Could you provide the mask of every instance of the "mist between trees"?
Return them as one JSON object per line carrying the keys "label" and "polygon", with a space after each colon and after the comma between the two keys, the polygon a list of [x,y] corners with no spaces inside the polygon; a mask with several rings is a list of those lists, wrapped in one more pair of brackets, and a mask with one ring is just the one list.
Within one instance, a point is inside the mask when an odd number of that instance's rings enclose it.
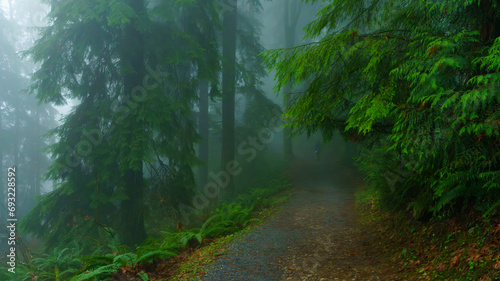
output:
{"label": "mist between trees", "polygon": [[[163,233],[198,228],[219,210],[231,210],[235,199],[263,188],[269,193],[283,191],[290,165],[316,159],[323,169],[339,172],[343,166],[351,167],[353,155],[369,187],[377,191],[385,208],[410,211],[416,219],[443,218],[474,209],[486,217],[497,214],[500,204],[499,155],[500,135],[498,79],[500,39],[498,6],[495,1],[366,1],[249,1],[69,0],[42,2],[23,0],[0,1],[0,186],[6,195],[6,168],[16,166],[21,235],[38,244],[38,254],[72,244],[86,254],[120,245],[134,247]],[[314,154],[314,144],[322,141],[324,146],[318,159]]]}
{"label": "mist between trees", "polygon": [[[281,132],[283,109],[272,90],[272,84],[262,62],[264,47],[279,44],[282,39],[273,34],[275,22],[295,37],[303,36],[302,27],[312,19],[318,7],[298,3],[261,3],[254,1],[179,1],[174,4],[160,1],[122,0],[101,2],[65,1],[46,4],[19,0],[5,2],[1,20],[1,38],[4,62],[11,67],[2,70],[1,136],[8,136],[1,140],[0,161],[2,169],[14,163],[18,166],[20,203],[21,232],[34,235],[49,249],[77,240],[83,250],[96,246],[95,242],[138,245],[150,235],[158,235],[160,230],[174,230],[177,224],[194,227],[223,203],[255,188],[266,187],[285,170],[284,160],[292,157],[290,132]],[[279,9],[283,19],[277,22],[273,15]],[[282,140],[286,141],[285,157],[282,156]]]}

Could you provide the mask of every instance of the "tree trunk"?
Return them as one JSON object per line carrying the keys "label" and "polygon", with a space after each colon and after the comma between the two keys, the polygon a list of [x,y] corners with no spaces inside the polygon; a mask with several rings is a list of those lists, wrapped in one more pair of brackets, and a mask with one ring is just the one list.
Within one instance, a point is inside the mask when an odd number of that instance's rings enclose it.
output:
{"label": "tree trunk", "polygon": [[199,172],[200,187],[204,187],[208,180],[208,168],[209,146],[209,102],[208,83],[204,80],[200,80],[199,97],[199,123],[199,133],[201,137],[201,142],[199,148],[199,158],[206,164],[201,166]]}
{"label": "tree trunk", "polygon": [[[0,109],[0,188],[2,193],[0,194],[4,195],[7,190],[6,186],[7,187],[5,182],[3,176],[6,171],[6,169],[4,172],[3,163],[3,149],[6,145],[6,140],[2,141],[2,136],[6,136],[3,134],[3,130],[2,126],[3,122],[1,107]],[[5,198],[7,197],[2,197]],[[4,187],[5,185],[5,189]]]}
{"label": "tree trunk", "polygon": [[[16,167],[19,165],[19,158],[21,151],[20,149],[21,145],[21,137],[20,128],[21,124],[20,119],[20,114],[19,110],[15,110],[15,133],[14,152],[14,162],[12,165]],[[17,167],[16,170],[16,176],[18,176],[17,173]]]}
{"label": "tree trunk", "polygon": [[[236,34],[237,12],[237,0],[224,0],[226,8],[223,20],[223,58],[222,93],[223,97],[222,106],[222,141],[221,164],[221,171],[225,171],[227,164],[234,160],[235,152],[235,85],[236,55]],[[230,197],[234,195],[234,183],[232,175],[228,173],[228,180],[227,185],[220,187],[226,189],[225,196]]]}
{"label": "tree trunk", "polygon": [[[33,164],[32,162],[34,172],[33,179],[33,196],[37,196],[41,195],[40,180],[41,182],[41,170],[40,166],[42,162],[42,152],[38,151],[33,157]],[[42,127],[39,109],[38,108],[34,110],[34,118],[37,123],[37,128],[34,129],[36,133],[34,134],[35,138],[34,145],[39,148],[43,147],[42,134],[40,128]]]}
{"label": "tree trunk", "polygon": [[[285,48],[290,48],[294,46],[296,42],[296,29],[297,23],[300,15],[299,4],[297,0],[290,4],[290,0],[286,0],[285,3],[284,23],[285,41]],[[283,146],[285,159],[286,158],[290,159],[294,157],[293,148],[292,138],[291,133],[291,129],[287,128],[284,128],[283,133]],[[287,85],[284,89],[284,106],[286,110],[289,105],[289,98],[285,95],[288,95],[291,91],[291,85]]]}
{"label": "tree trunk", "polygon": [[[124,121],[123,125],[128,130],[124,139],[127,143],[127,148],[135,148],[132,152],[128,151],[123,153],[140,160],[133,166],[128,163],[122,163],[128,166],[124,174],[125,185],[125,189],[128,199],[122,202],[122,226],[120,236],[123,243],[131,247],[140,244],[147,237],[144,224],[144,199],[143,160],[143,152],[141,149],[145,145],[141,136],[144,132],[144,126],[143,121],[137,119],[137,112],[132,109],[132,113]],[[132,66],[132,71],[126,70],[124,77],[124,96],[131,96],[135,87],[141,86],[145,75],[144,54],[144,39],[140,30],[136,30],[137,20],[133,19],[124,27],[123,47],[121,59],[125,69],[127,64]],[[146,12],[144,0],[129,0],[128,3],[135,11],[140,18]],[[135,110],[140,111],[140,103]]]}

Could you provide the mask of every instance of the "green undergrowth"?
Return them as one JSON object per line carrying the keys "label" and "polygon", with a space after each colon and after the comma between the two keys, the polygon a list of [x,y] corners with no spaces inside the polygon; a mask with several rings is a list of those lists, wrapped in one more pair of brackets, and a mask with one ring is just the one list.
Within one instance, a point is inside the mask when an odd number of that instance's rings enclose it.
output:
{"label": "green undergrowth", "polygon": [[16,273],[7,272],[7,268],[0,269],[0,280],[11,280],[15,274],[15,280],[69,280],[73,281],[98,280],[172,280],[173,276],[177,276],[175,280],[193,280],[194,276],[202,274],[202,267],[207,264],[223,251],[224,245],[229,241],[243,234],[253,226],[265,220],[280,205],[290,197],[289,184],[284,180],[273,184],[274,188],[257,188],[241,195],[231,202],[222,204],[199,228],[184,228],[176,232],[163,232],[162,237],[156,239],[150,238],[133,251],[124,246],[116,245],[110,245],[97,249],[94,254],[82,256],[77,245],[70,245],[66,248],[61,249],[57,248],[50,253],[34,259],[28,264],[17,264]]}
{"label": "green undergrowth", "polygon": [[398,280],[500,280],[500,217],[483,218],[477,211],[469,211],[450,217],[432,220],[424,222],[416,220],[410,212],[390,212],[381,207],[380,200],[380,195],[377,191],[367,188],[362,188],[356,195],[357,210],[360,214],[360,220],[365,229],[375,229],[376,235],[375,247],[383,254],[384,262],[389,266],[396,266],[397,272],[394,278]]}
{"label": "green undergrowth", "polygon": [[171,276],[169,280],[180,281],[201,280],[201,278],[205,273],[205,267],[215,261],[217,258],[225,253],[229,242],[237,240],[247,233],[253,228],[265,221],[278,211],[280,210],[284,203],[290,198],[290,193],[285,194],[279,194],[269,199],[272,203],[268,205],[268,208],[265,208],[254,214],[256,218],[258,218],[259,223],[254,223],[232,234],[218,238],[208,245],[199,249],[180,263],[175,276]]}

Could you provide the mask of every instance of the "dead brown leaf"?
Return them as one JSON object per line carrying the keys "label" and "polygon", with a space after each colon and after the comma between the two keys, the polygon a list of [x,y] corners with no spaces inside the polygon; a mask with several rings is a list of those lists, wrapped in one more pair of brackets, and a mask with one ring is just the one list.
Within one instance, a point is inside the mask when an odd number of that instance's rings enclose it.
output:
{"label": "dead brown leaf", "polygon": [[441,271],[445,270],[445,266],[444,263],[440,263],[436,268],[436,270],[440,272]]}
{"label": "dead brown leaf", "polygon": [[448,268],[451,268],[455,266],[458,262],[461,255],[455,255],[451,260],[450,267]]}
{"label": "dead brown leaf", "polygon": [[500,260],[498,260],[494,263],[493,267],[494,269],[499,270],[500,268]]}
{"label": "dead brown leaf", "polygon": [[487,275],[483,276],[480,280],[479,278],[479,281],[491,281],[492,279],[488,276]]}

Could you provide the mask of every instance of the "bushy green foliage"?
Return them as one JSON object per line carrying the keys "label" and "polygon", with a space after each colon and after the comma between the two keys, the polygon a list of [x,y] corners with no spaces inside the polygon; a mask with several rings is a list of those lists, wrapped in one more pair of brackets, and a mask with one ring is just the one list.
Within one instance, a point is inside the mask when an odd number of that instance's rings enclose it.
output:
{"label": "bushy green foliage", "polygon": [[[228,204],[224,204],[198,228],[187,229],[177,232],[163,232],[164,236],[158,239],[154,239],[150,238],[137,248],[135,253],[130,252],[126,249],[120,249],[113,247],[114,252],[105,254],[96,254],[76,259],[85,266],[80,270],[80,274],[70,280],[72,281],[91,280],[104,280],[117,271],[119,268],[127,265],[132,267],[138,264],[150,263],[159,258],[163,259],[176,256],[178,248],[187,247],[192,247],[201,245],[204,238],[214,238],[233,233],[246,227],[249,223],[260,220],[252,218],[254,207],[258,205],[268,207],[270,203],[275,203],[269,198],[281,189],[254,189],[253,191],[237,198],[236,203]],[[247,206],[241,206],[246,202],[252,202]],[[143,276],[140,278],[147,278]]]}
{"label": "bushy green foliage", "polygon": [[31,261],[36,270],[37,276],[43,280],[67,280],[71,276],[79,270],[77,270],[79,263],[77,260],[77,258],[80,253],[76,247],[76,243],[72,243],[73,248],[63,248],[65,249],[54,248],[50,254],[43,254],[42,257],[36,258]]}
{"label": "bushy green foliage", "polygon": [[166,231],[162,231],[163,236],[159,245],[163,247],[170,245],[176,245],[180,247],[200,245],[202,242],[203,238],[213,238],[232,233],[242,228],[252,221],[252,212],[256,212],[275,204],[282,202],[285,197],[273,198],[276,194],[284,190],[290,186],[285,175],[283,161],[274,154],[267,151],[258,155],[254,162],[246,163],[242,163],[242,173],[237,177],[238,189],[241,193],[231,201],[224,203],[214,210],[206,210],[205,214],[200,215],[200,222],[193,228],[183,228],[181,232]]}
{"label": "bushy green foliage", "polygon": [[14,274],[17,279],[15,280],[24,281],[33,280],[32,278],[36,276],[33,272],[27,265],[23,264],[16,264],[16,268],[14,273],[8,271],[9,267],[6,265],[2,265],[0,268],[0,279],[3,280],[11,280]]}
{"label": "bushy green foliage", "polygon": [[251,218],[253,207],[245,208],[240,204],[222,204],[222,206],[216,210],[215,214],[210,217],[203,225],[202,228],[208,237],[214,237],[222,235],[231,233],[244,227],[249,223],[256,220]]}
{"label": "bushy green foliage", "polygon": [[234,203],[224,203],[211,214],[209,218],[204,221],[201,227],[186,229],[176,233],[168,232],[163,232],[164,237],[160,239],[159,247],[183,247],[203,244],[202,243],[203,238],[214,238],[233,233],[245,227],[252,222],[259,221],[258,219],[252,218],[252,214],[259,209],[256,207],[267,207],[276,202],[272,200],[271,196],[275,194],[282,189],[270,189],[272,188],[263,189],[257,188],[253,190],[241,195],[236,198]]}
{"label": "bushy green foliage", "polygon": [[49,252],[36,257],[27,264],[23,262],[17,261],[15,269],[15,273],[11,273],[4,267],[0,268],[0,280],[53,280],[57,281],[62,280],[68,280],[76,274],[80,269],[80,259],[79,259],[81,252],[78,246],[78,243],[74,242],[67,245],[63,248],[54,248]]}
{"label": "bushy green foliage", "polygon": [[298,131],[314,132],[319,130],[328,133],[337,129],[354,141],[361,140],[366,150],[359,159],[371,185],[380,187],[387,205],[408,208],[418,217],[431,212],[438,215],[459,211],[463,208],[474,206],[483,211],[492,211],[500,199],[500,96],[498,88],[500,52],[500,29],[493,23],[499,20],[499,8],[495,1],[397,1],[333,0],[327,2],[315,21],[306,28],[309,36],[318,42],[294,48],[266,52],[266,63],[277,71],[276,78],[278,90],[290,83],[297,85],[308,84],[305,92],[293,99],[292,107],[284,113],[292,122],[291,126]]}
{"label": "bushy green foliage", "polygon": [[99,254],[87,256],[80,258],[79,261],[83,262],[84,266],[80,271],[81,273],[71,279],[72,281],[93,280],[103,280],[117,271],[120,267],[127,266],[133,267],[139,264],[149,263],[158,258],[166,258],[178,255],[177,253],[171,250],[163,249],[157,247],[153,248],[149,247],[153,244],[147,243],[146,244],[138,248],[136,253],[128,252],[122,253],[116,252],[109,254]]}

